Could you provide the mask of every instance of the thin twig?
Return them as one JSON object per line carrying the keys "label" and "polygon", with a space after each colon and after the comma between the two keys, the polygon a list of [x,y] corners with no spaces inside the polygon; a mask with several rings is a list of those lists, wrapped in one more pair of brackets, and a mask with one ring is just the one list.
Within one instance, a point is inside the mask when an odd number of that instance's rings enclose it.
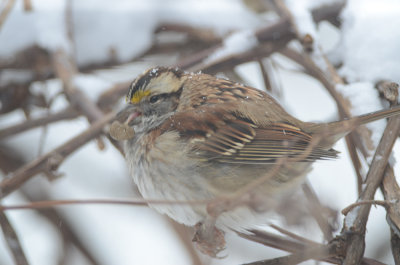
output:
{"label": "thin twig", "polygon": [[265,90],[270,92],[271,93],[273,92],[272,87],[269,75],[267,70],[264,64],[263,60],[258,59],[257,62],[260,68],[262,75],[264,83]]}
{"label": "thin twig", "polygon": [[334,228],[329,224],[328,220],[322,215],[324,207],[321,204],[317,196],[312,188],[306,183],[302,185],[302,187],[303,191],[308,201],[309,209],[310,212],[316,221],[320,229],[323,234],[326,241],[331,241],[333,238],[333,234]]}
{"label": "thin twig", "polygon": [[310,34],[306,33],[301,33],[299,28],[298,27],[294,18],[290,11],[286,5],[283,0],[275,0],[273,1],[277,10],[281,17],[283,17],[287,18],[290,22],[292,30],[295,32],[297,38],[302,45],[305,52],[312,52],[313,50],[314,40]]}
{"label": "thin twig", "polygon": [[[382,181],[389,157],[394,143],[397,139],[397,133],[400,129],[400,118],[394,117],[390,118],[374,156],[371,166],[367,175],[365,188],[360,196],[359,201],[373,200],[376,190]],[[371,205],[366,205],[360,206],[350,212],[355,211],[353,216],[350,218],[348,214],[345,219],[342,234],[347,234],[349,245],[347,249],[347,254],[344,263],[346,265],[359,264],[362,258],[364,251],[365,243],[364,239],[366,226]]]}
{"label": "thin twig", "polygon": [[5,213],[1,211],[0,212],[0,223],[4,236],[5,239],[14,259],[15,263],[18,265],[28,265],[28,262],[25,255],[20,242],[16,233],[13,227],[9,221]]}
{"label": "thin twig", "polygon": [[[212,47],[185,58],[176,65],[181,68],[196,71],[201,70],[208,73],[214,73],[230,69],[234,66],[255,59],[260,56],[265,57],[276,51],[280,50],[283,47],[291,40],[295,38],[295,34],[291,31],[290,22],[287,18],[283,18],[274,23],[260,29],[255,32],[255,36],[258,40],[261,46],[251,51],[245,52],[242,54],[237,54],[209,63],[206,65],[201,62],[208,57],[212,53],[221,47],[221,43]],[[337,3],[332,5],[318,8],[312,11],[313,19],[317,22],[324,20],[338,19],[337,17],[344,5],[341,3]]]}
{"label": "thin twig", "polygon": [[31,12],[33,9],[31,0],[24,0],[24,11],[27,12]]}
{"label": "thin twig", "polygon": [[290,255],[267,260],[253,262],[244,264],[245,265],[294,265],[311,259],[318,260],[325,260],[332,256],[336,254],[336,249],[329,249],[333,246],[320,246],[308,248]]}
{"label": "thin twig", "polygon": [[272,224],[269,226],[281,233],[285,235],[290,237],[291,238],[308,245],[311,246],[315,244],[315,242],[311,240],[305,238],[293,233],[282,228],[276,225]]}
{"label": "thin twig", "polygon": [[[58,112],[40,118],[34,119],[30,119],[4,129],[0,129],[0,140],[7,137],[13,136],[26,131],[32,129],[46,125],[56,122],[64,120],[68,120],[77,118],[80,114],[71,106],[70,106]],[[129,86],[130,82],[125,82],[121,83],[118,83],[114,85],[101,94],[98,100],[97,104],[100,109],[104,111],[108,112],[112,110],[112,106],[125,94]]]}
{"label": "thin twig", "polygon": [[13,173],[10,177],[3,180],[0,184],[0,197],[2,198],[18,188],[26,181],[37,174],[47,170],[51,171],[56,169],[66,157],[92,139],[100,135],[103,130],[104,126],[114,119],[116,113],[109,113],[100,120],[93,123],[92,126],[52,151],[30,162]]}
{"label": "thin twig", "polygon": [[[258,243],[274,248],[293,253],[299,253],[304,251],[307,249],[326,249],[324,250],[330,249],[329,254],[324,257],[315,257],[315,259],[336,264],[340,263],[340,259],[336,257],[341,251],[340,249],[345,246],[341,246],[339,241],[333,241],[328,245],[324,245],[314,242],[311,245],[307,243],[298,242],[270,233],[264,231],[254,230],[250,232],[253,234],[245,234],[237,232],[239,236]],[[304,239],[305,242],[310,240]],[[326,254],[328,252],[322,251]]]}
{"label": "thin twig", "polygon": [[77,71],[77,67],[67,55],[64,51],[60,50],[54,54],[54,63],[56,71],[57,76],[61,79],[64,85],[64,90],[66,94],[72,105],[82,112],[88,119],[91,123],[92,122],[99,119],[103,116],[103,112],[90,100],[88,98],[82,91],[77,88],[73,82],[73,78]]}
{"label": "thin twig", "polygon": [[357,192],[358,196],[361,194],[362,190],[362,185],[364,180],[361,171],[362,167],[359,155],[358,156],[356,145],[353,139],[355,139],[349,135],[346,135],[345,140],[347,149],[349,152],[350,158],[352,162],[353,166],[353,168],[357,177]]}
{"label": "thin twig", "polygon": [[178,237],[184,246],[186,250],[189,254],[191,258],[191,264],[194,265],[204,265],[200,258],[198,253],[195,249],[193,243],[191,239],[192,234],[191,236],[192,231],[190,228],[190,230],[185,226],[176,222],[175,221],[168,218],[168,221],[175,231],[175,233]]}
{"label": "thin twig", "polygon": [[47,116],[40,118],[27,120],[19,124],[14,125],[9,127],[5,129],[0,130],[0,139],[16,135],[16,134],[21,133],[28,130],[47,125],[51,123],[57,122],[63,120],[67,120],[77,118],[78,114],[72,107],[68,107],[56,113],[47,115]]}
{"label": "thin twig", "polygon": [[[335,264],[341,264],[343,255],[346,248],[345,241],[340,237],[336,238],[327,245],[323,245],[316,242],[313,243],[311,247],[307,244],[294,241],[265,231],[253,230],[252,229],[251,234],[245,233],[236,232],[240,237],[277,249],[293,253],[297,253],[305,250],[306,249],[315,247],[316,248],[320,247],[328,250],[329,256],[324,258],[320,258],[319,260]],[[385,265],[380,262],[373,259],[367,258],[363,258],[360,264],[363,265]]]}
{"label": "thin twig", "polygon": [[351,117],[350,102],[346,99],[340,94],[336,91],[335,84],[329,80],[324,72],[308,57],[306,57],[290,48],[284,48],[280,50],[281,54],[302,66],[307,72],[309,74],[314,77],[321,82],[334,99],[338,107],[341,118]]}
{"label": "thin twig", "polygon": [[[39,215],[40,214],[53,224],[54,227],[60,231],[65,240],[69,244],[73,244],[92,265],[96,265],[100,264],[100,263],[81,240],[78,236],[73,230],[72,227],[67,219],[63,218],[61,214],[57,210],[52,208],[38,210]],[[4,162],[0,164],[0,169],[6,174],[16,170],[19,167],[25,163],[22,160],[12,155],[11,156],[12,152],[6,147],[0,147],[0,161]],[[25,200],[32,201],[38,200],[33,198],[30,194],[30,190],[29,186],[24,186],[18,191],[23,195]],[[41,198],[48,198],[46,192],[37,192]]]}
{"label": "thin twig", "polygon": [[[179,202],[164,201],[156,200],[158,201],[146,200],[125,200],[119,199],[121,200],[105,199],[83,199],[79,200],[79,199],[74,200],[51,200],[35,201],[28,203],[17,205],[8,205],[10,206],[2,205],[0,207],[0,211],[19,210],[45,209],[49,209],[49,208],[57,206],[72,205],[86,205],[90,204],[99,205],[109,204],[114,205],[147,206],[149,202],[150,203],[155,204],[159,203],[162,204],[169,204],[174,203],[178,204]],[[184,202],[185,204],[190,202]]]}
{"label": "thin twig", "polygon": [[68,1],[66,2],[65,11],[65,24],[67,36],[68,42],[69,40],[69,45],[71,49],[71,53],[74,58],[75,58],[76,54],[76,44],[74,36],[73,11],[73,1]]}
{"label": "thin twig", "polygon": [[10,12],[14,6],[15,2],[15,0],[8,0],[8,1],[4,8],[0,13],[0,29],[1,29]]}
{"label": "thin twig", "polygon": [[[351,216],[347,215],[345,219],[342,235],[346,240],[347,244],[344,264],[358,264],[361,262],[365,246],[365,241],[364,241],[366,225],[370,209],[370,205],[365,205],[358,207],[359,211],[354,211]],[[373,200],[375,192],[383,177],[384,170],[385,170],[387,161],[397,135],[393,136],[393,131],[396,132],[400,129],[400,119],[392,119],[386,129],[375,155],[370,169],[367,176],[366,187],[360,196],[359,201]],[[344,83],[343,79],[339,76],[334,67],[320,51],[317,56],[319,61],[325,63],[325,68],[329,70],[322,72],[309,54],[297,61],[307,66],[305,68],[321,81],[328,89],[337,102],[341,114],[350,117],[350,112],[351,104],[342,104],[351,102],[345,102],[343,97],[337,92],[335,86]],[[363,153],[367,157],[366,147],[353,138],[359,148]],[[292,17],[287,9],[285,9],[287,16]],[[369,140],[368,135],[364,140]],[[291,25],[296,29],[296,25]],[[360,165],[355,163],[355,167]],[[298,55],[296,59],[300,57]]]}
{"label": "thin twig", "polygon": [[[351,106],[350,101],[337,92],[335,86],[337,85],[332,81],[335,80],[339,83],[343,83],[339,76],[332,70],[330,71],[334,78],[330,79],[326,75],[309,57],[305,57],[299,53],[291,49],[285,48],[279,52],[284,56],[294,61],[300,65],[305,69],[307,73],[314,77],[321,82],[330,94],[335,101],[337,105],[340,117],[345,118],[351,117]],[[347,146],[349,150],[350,155],[357,177],[357,181],[358,191],[361,192],[362,181],[361,166],[360,160],[357,152],[354,146],[355,146],[366,156],[368,153],[366,149],[362,143],[361,138],[367,135],[358,135],[357,130],[356,130],[351,133],[345,137]]]}
{"label": "thin twig", "polygon": [[352,210],[356,207],[363,205],[378,205],[386,208],[389,207],[390,203],[388,201],[378,200],[366,200],[364,201],[360,201],[352,204],[343,209],[341,212],[344,215],[346,215]]}
{"label": "thin twig", "polygon": [[[73,81],[73,78],[76,74],[78,70],[76,63],[67,55],[65,51],[59,50],[54,54],[53,59],[55,70],[57,75],[62,81],[64,85],[64,90],[66,95],[72,106],[76,107],[82,114],[86,116],[90,123],[101,119],[104,115],[100,108],[92,101],[91,101],[83,91],[76,87]],[[123,150],[119,144],[113,140],[107,134],[107,137],[117,150],[123,155]],[[97,140],[101,142],[100,138]]]}

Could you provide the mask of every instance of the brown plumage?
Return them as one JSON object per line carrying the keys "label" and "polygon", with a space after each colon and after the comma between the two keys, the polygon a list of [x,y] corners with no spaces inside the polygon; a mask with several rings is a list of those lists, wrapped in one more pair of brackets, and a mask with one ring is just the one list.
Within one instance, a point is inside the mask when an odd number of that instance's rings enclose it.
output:
{"label": "brown plumage", "polygon": [[[133,128],[135,132],[133,138],[124,141],[126,157],[132,176],[144,198],[149,199],[201,201],[236,195],[244,188],[249,187],[256,181],[256,187],[247,191],[262,205],[261,209],[268,210],[273,209],[281,199],[301,183],[305,174],[311,169],[311,164],[316,160],[336,158],[338,152],[331,148],[335,142],[359,125],[379,119],[400,114],[400,107],[369,114],[343,121],[319,124],[300,121],[287,113],[271,96],[260,90],[204,74],[186,73],[178,69],[161,67],[148,70],[134,81],[128,93],[127,99],[130,103],[116,118]],[[255,210],[248,204],[232,209],[227,209],[216,219],[216,227],[224,229],[244,230],[266,221],[264,213]],[[181,223],[192,226],[205,220],[208,216],[206,204],[196,204],[185,205],[153,204],[152,207]],[[280,167],[275,165],[281,160]]]}

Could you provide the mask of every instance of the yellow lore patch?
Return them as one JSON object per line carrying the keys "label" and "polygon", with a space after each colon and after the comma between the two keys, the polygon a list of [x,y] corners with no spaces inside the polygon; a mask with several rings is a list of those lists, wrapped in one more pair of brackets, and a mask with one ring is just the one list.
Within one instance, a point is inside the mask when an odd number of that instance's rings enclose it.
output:
{"label": "yellow lore patch", "polygon": [[129,101],[133,104],[139,103],[142,99],[143,98],[149,95],[150,93],[150,91],[146,90],[148,91],[139,90],[137,91],[136,91]]}

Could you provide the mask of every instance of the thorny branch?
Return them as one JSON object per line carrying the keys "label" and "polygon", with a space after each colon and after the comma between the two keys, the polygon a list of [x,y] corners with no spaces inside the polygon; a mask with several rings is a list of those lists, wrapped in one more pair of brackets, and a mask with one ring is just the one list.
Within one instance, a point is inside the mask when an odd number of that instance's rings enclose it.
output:
{"label": "thorny branch", "polygon": [[[112,118],[113,114],[109,113],[116,102],[126,91],[127,83],[118,84],[103,95],[96,103],[90,100],[81,89],[74,85],[74,76],[79,72],[87,72],[122,64],[113,58],[98,64],[79,66],[63,51],[52,53],[37,47],[30,47],[18,55],[13,62],[0,62],[0,69],[23,69],[33,73],[32,78],[25,85],[24,90],[29,92],[29,85],[34,81],[57,77],[63,82],[65,94],[71,104],[65,110],[37,119],[30,119],[19,124],[0,130],[0,140],[15,134],[62,120],[73,119],[79,116],[85,116],[91,124],[89,128],[52,151],[30,162],[11,173],[0,184],[0,197],[4,197],[21,187],[29,179],[38,174],[53,171],[70,155],[87,142],[99,136],[104,132],[104,128]],[[303,67],[306,73],[320,81],[335,100],[341,117],[350,117],[352,107],[350,101],[336,91],[336,85],[345,83],[326,58],[319,58],[326,62],[328,72],[320,68],[313,60],[312,51],[305,46],[306,53],[302,54],[288,48],[287,44],[294,40],[309,44],[311,40],[304,42],[305,36],[301,36],[290,13],[285,7],[282,1],[276,1],[281,19],[254,32],[259,44],[251,50],[242,53],[232,54],[214,61],[206,60],[212,53],[221,48],[224,40],[213,33],[212,29],[199,29],[184,25],[164,24],[156,29],[155,35],[168,31],[187,34],[187,42],[165,44],[154,42],[152,46],[140,56],[132,58],[131,62],[139,61],[149,55],[164,54],[181,51],[183,56],[174,64],[185,69],[196,71],[201,70],[207,73],[232,72],[236,65],[251,61],[259,62],[263,74],[266,87],[270,87],[271,83],[261,61],[274,53],[279,52]],[[244,238],[275,248],[294,253],[291,255],[271,260],[259,261],[249,264],[294,264],[309,259],[322,260],[333,263],[359,264],[380,264],[379,262],[363,257],[365,228],[369,213],[370,205],[361,205],[351,211],[356,217],[354,222],[349,222],[347,217],[341,234],[325,245],[309,242],[293,236],[294,240],[259,231],[252,231],[253,235],[239,234]],[[365,184],[366,189],[362,190],[363,177],[360,171],[361,164],[357,149],[366,156],[368,149],[356,134],[347,138],[347,143],[358,178],[360,196],[359,201],[372,200],[377,188],[381,185],[386,201],[390,202],[387,207],[388,220],[392,233],[392,243],[393,255],[397,265],[400,261],[400,244],[399,236],[400,218],[399,205],[400,191],[392,169],[387,163],[393,143],[398,134],[390,134],[390,130],[397,132],[400,128],[400,120],[394,118],[390,120],[372,163]],[[314,10],[312,14],[315,23],[326,20],[339,27],[338,15],[344,4],[335,4]],[[22,259],[18,264],[27,264],[24,254],[13,229],[3,211],[0,211],[2,228],[10,232],[9,236],[18,243],[11,249],[16,259]],[[209,210],[216,215],[244,201],[239,199],[257,183],[243,190],[233,199],[218,204]],[[332,239],[332,231],[324,217],[313,213],[326,239]],[[376,85],[389,101],[393,103],[397,97],[396,90],[388,89],[384,82]],[[6,7],[0,13],[0,29],[13,5],[14,0],[8,0]],[[321,207],[311,191],[305,188],[307,194],[317,207]],[[79,247],[79,243],[72,232],[68,231],[69,238]],[[8,111],[27,107],[13,103]],[[25,0],[24,5],[26,10],[32,10],[31,1]],[[21,96],[10,94],[13,102],[19,102]],[[193,263],[200,264],[197,254],[192,253]],[[47,218],[56,219],[53,211]],[[195,48],[186,48],[196,42]],[[184,235],[179,236],[185,242]],[[288,231],[285,235],[291,237]],[[194,250],[188,247],[189,252]],[[93,257],[92,264],[96,263]],[[70,13],[68,19],[72,19]]]}

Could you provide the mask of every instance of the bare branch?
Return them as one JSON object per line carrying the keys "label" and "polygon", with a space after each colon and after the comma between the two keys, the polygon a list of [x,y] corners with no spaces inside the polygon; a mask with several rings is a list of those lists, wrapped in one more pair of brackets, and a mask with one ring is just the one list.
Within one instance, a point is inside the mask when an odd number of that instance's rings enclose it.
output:
{"label": "bare branch", "polygon": [[312,248],[307,248],[301,251],[287,256],[266,260],[249,263],[243,265],[294,265],[311,259],[320,260],[324,260],[329,258],[335,251],[334,249],[332,250],[329,249],[329,246],[320,246]]}
{"label": "bare branch", "polygon": [[200,258],[198,253],[195,249],[191,239],[192,229],[188,229],[187,227],[172,220],[168,218],[168,221],[175,231],[176,234],[180,240],[183,244],[186,250],[189,254],[191,258],[192,262],[191,264],[196,265],[204,265]]}
{"label": "bare branch", "polygon": [[28,265],[28,262],[26,258],[24,253],[17,235],[14,229],[8,219],[6,215],[3,211],[0,211],[0,223],[5,239],[14,259],[15,263],[18,265]]}
{"label": "bare branch", "polygon": [[37,174],[42,172],[55,170],[66,157],[92,139],[100,135],[103,130],[104,126],[108,124],[114,117],[116,113],[109,113],[99,120],[93,123],[93,125],[73,138],[52,151],[30,162],[13,173],[10,177],[3,180],[0,184],[0,197],[2,198],[18,188],[26,181]]}
{"label": "bare branch", "polygon": [[[51,222],[55,228],[59,230],[67,243],[73,244],[87,259],[91,264],[95,265],[100,264],[93,255],[86,247],[75,232],[73,231],[72,227],[67,219],[63,218],[61,214],[59,214],[57,210],[53,208],[48,208],[39,210],[38,213],[44,216],[47,220]],[[0,164],[0,170],[7,174],[17,169],[24,164],[22,160],[16,157],[10,155],[11,151],[4,147],[0,147],[0,161],[4,162]],[[24,187],[18,191],[29,201],[35,201],[38,199],[33,196],[29,194],[29,187]],[[42,200],[48,196],[45,192],[39,192],[40,196]]]}
{"label": "bare branch", "polygon": [[13,136],[18,133],[21,133],[28,130],[47,125],[51,123],[63,120],[75,119],[74,118],[78,117],[78,113],[72,108],[71,107],[67,107],[67,108],[56,113],[47,115],[47,116],[40,118],[27,120],[22,123],[11,126],[5,129],[0,130],[0,139],[7,138],[5,137]]}
{"label": "bare branch", "polygon": [[[286,17],[272,24],[260,29],[255,32],[255,35],[258,40],[260,45],[251,51],[246,52],[242,54],[236,54],[208,64],[203,64],[202,61],[208,57],[212,53],[216,50],[221,47],[221,44],[217,45],[193,55],[177,63],[178,67],[195,71],[201,70],[208,73],[214,73],[228,69],[230,69],[239,64],[262,57],[268,56],[272,53],[277,51],[284,47],[288,42],[297,36],[292,32],[289,19]],[[312,12],[314,20],[317,22],[324,20],[337,19],[339,12],[343,8],[344,4],[335,4],[330,6],[325,6],[317,9]]]}
{"label": "bare branch", "polygon": [[33,9],[31,0],[24,0],[24,11],[29,12],[31,12]]}
{"label": "bare branch", "polygon": [[335,229],[330,225],[328,221],[322,214],[324,212],[324,208],[321,204],[317,196],[310,186],[306,183],[302,185],[302,187],[303,191],[307,198],[308,199],[309,207],[308,207],[312,215],[316,221],[320,229],[324,236],[325,240],[330,241],[333,239],[333,233]]}
{"label": "bare branch", "polygon": [[391,243],[392,253],[395,263],[396,264],[400,264],[400,188],[395,178],[393,169],[391,166],[387,166],[381,188],[383,192],[385,200],[389,202],[387,208],[387,217],[386,219],[389,225],[391,232]]}
{"label": "bare branch", "polygon": [[3,25],[9,14],[13,7],[15,3],[15,0],[8,0],[8,1],[4,8],[0,13],[0,30]]}
{"label": "bare branch", "polygon": [[271,93],[273,92],[272,87],[272,86],[269,75],[267,69],[264,64],[262,60],[258,59],[260,60],[257,61],[261,71],[264,83],[264,85],[265,89]]}
{"label": "bare branch", "polygon": [[391,247],[394,260],[396,265],[400,264],[400,236],[391,229]]}
{"label": "bare branch", "polygon": [[[373,200],[376,190],[382,181],[390,153],[397,138],[397,133],[400,129],[400,118],[394,117],[395,118],[390,118],[381,140],[378,146],[369,170],[367,176],[365,188],[359,197],[359,201],[369,200]],[[363,255],[365,244],[364,238],[366,226],[371,205],[363,205],[351,211],[352,216],[347,215],[344,221],[344,225],[342,233],[348,236],[349,247],[347,249],[347,254],[343,264],[347,265],[354,264],[359,264]]]}

